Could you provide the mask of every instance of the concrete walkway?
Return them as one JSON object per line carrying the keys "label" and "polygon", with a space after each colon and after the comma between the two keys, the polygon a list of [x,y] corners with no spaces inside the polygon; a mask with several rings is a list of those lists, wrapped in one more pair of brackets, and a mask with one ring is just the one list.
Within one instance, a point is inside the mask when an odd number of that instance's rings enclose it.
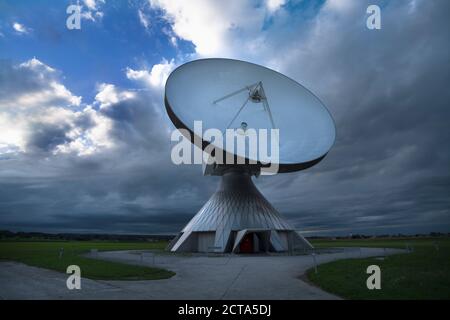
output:
{"label": "concrete walkway", "polygon": [[[159,267],[175,271],[176,275],[170,279],[147,281],[103,281],[82,279],[81,290],[68,290],[66,286],[66,274],[13,262],[0,262],[0,298],[5,299],[199,299],[204,300],[213,299],[338,299],[338,297],[308,284],[298,278],[314,265],[311,255],[286,256],[280,255],[274,256],[230,255],[210,257],[206,256],[155,255],[151,252],[143,251],[113,251],[111,252],[100,252],[90,257],[133,264]],[[340,259],[390,255],[406,251],[397,249],[360,248],[346,248],[334,252],[317,254],[316,259],[318,264]]]}

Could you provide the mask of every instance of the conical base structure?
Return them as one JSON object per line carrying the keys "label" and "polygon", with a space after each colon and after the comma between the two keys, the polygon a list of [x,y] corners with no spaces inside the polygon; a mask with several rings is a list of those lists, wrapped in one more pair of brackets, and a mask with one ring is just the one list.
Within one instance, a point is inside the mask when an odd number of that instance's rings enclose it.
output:
{"label": "conical base structure", "polygon": [[258,190],[251,180],[251,175],[243,171],[229,170],[223,174],[221,183],[218,189],[175,239],[169,245],[168,249],[174,252],[238,252],[245,253],[275,251],[279,252],[297,249],[312,249],[311,244],[298,233],[275,209]]}

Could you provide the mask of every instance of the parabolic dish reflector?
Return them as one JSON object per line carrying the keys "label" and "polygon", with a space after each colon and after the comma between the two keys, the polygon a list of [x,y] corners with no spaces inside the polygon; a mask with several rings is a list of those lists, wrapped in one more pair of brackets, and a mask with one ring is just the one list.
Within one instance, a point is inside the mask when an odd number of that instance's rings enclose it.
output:
{"label": "parabolic dish reflector", "polygon": [[[238,60],[215,58],[197,60],[181,65],[170,74],[165,87],[165,105],[170,118],[178,129],[186,129],[194,134],[194,121],[202,121],[203,131],[212,128],[224,131],[228,128],[235,129],[241,128],[268,129],[279,129],[279,172],[297,171],[310,167],[319,162],[331,148],[335,139],[335,126],[332,117],[321,101],[307,89],[295,81],[280,73],[262,66]],[[227,149],[226,140],[222,147],[226,151],[235,155],[236,149]],[[199,136],[203,149],[211,142],[203,141]],[[247,154],[236,154],[248,158]],[[250,159],[258,161],[261,159]]]}

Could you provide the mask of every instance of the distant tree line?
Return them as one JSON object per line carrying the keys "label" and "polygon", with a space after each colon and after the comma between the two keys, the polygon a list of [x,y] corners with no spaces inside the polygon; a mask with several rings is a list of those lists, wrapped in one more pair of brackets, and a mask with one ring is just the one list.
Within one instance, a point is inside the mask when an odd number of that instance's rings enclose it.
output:
{"label": "distant tree line", "polygon": [[308,239],[333,239],[337,240],[352,239],[383,239],[406,238],[410,238],[414,237],[421,238],[425,238],[446,237],[450,237],[450,233],[432,232],[426,234],[412,234],[406,235],[401,233],[395,234],[388,234],[372,235],[356,234],[352,234],[341,236],[307,236]]}
{"label": "distant tree line", "polygon": [[175,235],[137,235],[99,234],[59,233],[55,234],[38,232],[13,232],[6,230],[0,230],[0,240],[40,240],[47,241],[45,240],[60,241],[90,241],[94,240],[103,241],[122,241],[145,242],[149,242],[165,240],[171,240]]}
{"label": "distant tree line", "polygon": [[[144,242],[150,242],[163,240],[168,241],[176,236],[172,234],[160,235],[151,235],[115,234],[98,234],[64,233],[57,233],[57,234],[38,232],[14,232],[6,230],[0,230],[0,240],[18,240],[67,241],[90,241],[94,240],[103,241],[121,241]],[[428,237],[450,237],[450,233],[431,232],[428,234],[421,234],[407,235],[399,233],[397,234],[368,235],[360,234],[351,234],[344,236],[307,236],[308,239],[333,239],[337,240],[348,239],[377,239],[408,238],[415,237],[419,238]]]}

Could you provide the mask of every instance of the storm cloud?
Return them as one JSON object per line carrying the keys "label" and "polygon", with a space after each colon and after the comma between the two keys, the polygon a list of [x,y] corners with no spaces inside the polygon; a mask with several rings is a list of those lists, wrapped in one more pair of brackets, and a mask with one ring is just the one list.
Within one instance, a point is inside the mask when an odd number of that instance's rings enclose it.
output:
{"label": "storm cloud", "polygon": [[[315,234],[448,232],[450,228],[450,125],[450,54],[448,13],[450,6],[448,1],[329,1],[306,5],[300,9],[286,5],[279,8],[271,8],[270,17],[263,7],[256,8],[251,20],[244,19],[251,7],[236,4],[221,16],[231,28],[219,29],[213,27],[204,32],[216,33],[221,42],[209,45],[205,39],[189,31],[189,25],[179,28],[186,8],[165,6],[163,1],[152,1],[152,9],[157,9],[173,26],[171,33],[198,46],[194,55],[177,57],[177,65],[197,57],[214,56],[226,46],[226,57],[246,59],[275,68],[303,84],[321,98],[336,121],[337,139],[333,148],[321,163],[305,171],[255,179],[255,183],[274,206],[300,230]],[[152,70],[133,71],[134,90],[125,89],[112,84],[99,84],[94,101],[83,101],[63,85],[63,70],[56,70],[44,62],[33,60],[19,64],[6,60],[0,63],[0,126],[3,132],[0,138],[0,229],[63,232],[176,233],[195,214],[216,188],[218,177],[202,177],[200,166],[175,166],[170,159],[170,132],[174,129],[164,110],[162,86],[151,86]],[[366,29],[366,7],[373,2],[382,7],[382,30]],[[208,17],[196,17],[192,23],[208,28]],[[166,60],[162,68],[166,76],[173,63]]]}

